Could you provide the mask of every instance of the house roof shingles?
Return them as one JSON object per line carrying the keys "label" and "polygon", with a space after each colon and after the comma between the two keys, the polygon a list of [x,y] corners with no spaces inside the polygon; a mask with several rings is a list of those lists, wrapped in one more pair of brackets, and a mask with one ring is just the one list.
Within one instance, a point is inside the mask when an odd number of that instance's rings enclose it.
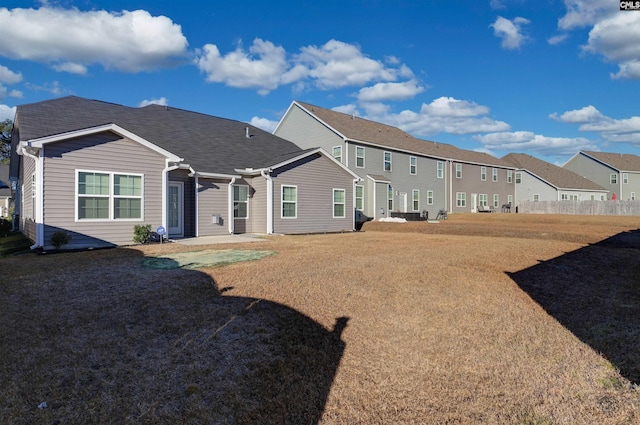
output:
{"label": "house roof shingles", "polygon": [[510,153],[501,159],[509,162],[519,169],[526,170],[556,187],[560,189],[586,190],[591,191],[606,191],[606,189],[599,185],[578,174],[571,171],[539,159],[527,154]]}
{"label": "house roof shingles", "polygon": [[427,156],[443,159],[448,159],[466,162],[512,168],[514,167],[509,163],[485,153],[457,148],[453,145],[419,139],[396,127],[380,123],[355,116],[323,108],[303,102],[295,101],[298,105],[317,117],[349,140],[358,142],[369,143],[382,147],[417,153]]}
{"label": "house roof shingles", "polygon": [[611,166],[620,171],[635,171],[640,172],[640,156],[632,154],[609,153],[590,151],[583,151],[583,153]]}
{"label": "house roof shingles", "polygon": [[[220,174],[237,174],[236,169],[244,169],[248,167],[259,169],[274,165],[303,153],[299,147],[290,142],[243,122],[216,117],[180,109],[158,105],[153,105],[137,108],[71,96],[37,103],[18,106],[17,113],[21,141],[30,140],[108,124],[115,124],[172,153],[179,156],[196,171]],[[251,136],[246,137],[246,128]]]}

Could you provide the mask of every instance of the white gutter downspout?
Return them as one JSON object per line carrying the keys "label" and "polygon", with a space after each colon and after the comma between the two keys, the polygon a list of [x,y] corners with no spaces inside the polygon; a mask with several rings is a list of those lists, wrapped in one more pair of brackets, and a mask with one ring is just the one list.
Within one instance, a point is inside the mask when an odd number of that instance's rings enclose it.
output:
{"label": "white gutter downspout", "polygon": [[168,208],[168,174],[169,172],[179,168],[179,165],[169,166],[169,161],[170,160],[166,159],[166,167],[162,171],[162,225],[165,229],[168,238],[167,216]]}
{"label": "white gutter downspout", "polygon": [[[30,249],[35,249],[39,247],[44,247],[43,207],[42,198],[43,200],[43,186],[42,182],[43,170],[43,163],[42,159],[43,153],[43,149],[39,149],[38,156],[31,153],[24,147],[22,149],[23,154],[34,160],[35,164],[36,196],[35,195],[36,209],[35,207],[36,217],[33,217],[36,227],[36,236],[34,245],[30,246]],[[32,203],[34,198],[32,194]]]}
{"label": "white gutter downspout", "polygon": [[194,193],[195,201],[195,236],[199,238],[199,178],[196,173],[195,178],[195,195]]}
{"label": "white gutter downspout", "polygon": [[267,221],[266,226],[266,230],[267,234],[273,234],[273,207],[274,203],[273,196],[273,181],[270,175],[271,170],[261,170],[260,175],[266,179],[267,186],[266,190],[267,194],[267,204],[266,219]]}
{"label": "white gutter downspout", "polygon": [[449,160],[450,167],[449,182],[449,212],[453,212],[453,183],[452,185],[453,179],[453,161]]}
{"label": "white gutter downspout", "polygon": [[229,234],[234,234],[234,191],[233,186],[236,180],[236,177],[232,177],[228,186],[228,228]]}

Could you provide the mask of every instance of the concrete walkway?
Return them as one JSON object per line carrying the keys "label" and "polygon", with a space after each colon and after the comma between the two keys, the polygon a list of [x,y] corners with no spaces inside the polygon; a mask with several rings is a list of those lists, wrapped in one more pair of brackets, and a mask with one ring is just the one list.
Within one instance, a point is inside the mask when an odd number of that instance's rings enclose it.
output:
{"label": "concrete walkway", "polygon": [[259,242],[266,241],[266,239],[258,235],[240,234],[238,235],[205,236],[203,237],[177,239],[172,239],[173,242],[185,245],[209,245],[214,244],[237,243]]}

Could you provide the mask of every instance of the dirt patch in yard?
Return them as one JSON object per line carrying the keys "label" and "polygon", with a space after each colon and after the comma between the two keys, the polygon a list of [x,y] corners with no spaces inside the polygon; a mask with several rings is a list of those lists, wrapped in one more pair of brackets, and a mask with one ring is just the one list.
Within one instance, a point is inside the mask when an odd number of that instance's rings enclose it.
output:
{"label": "dirt patch in yard", "polygon": [[[0,418],[11,424],[94,423],[142,424],[204,423],[441,424],[640,424],[640,394],[637,350],[640,321],[631,313],[640,309],[638,256],[640,219],[502,214],[470,215],[453,215],[439,223],[367,223],[359,233],[271,237],[260,246],[278,255],[198,271],[184,268],[149,270],[141,265],[145,257],[171,256],[194,248],[171,244],[47,256],[25,255],[0,259],[0,379]],[[203,250],[252,249],[249,245],[205,246]],[[42,401],[48,401],[47,409],[37,409]]]}
{"label": "dirt patch in yard", "polygon": [[265,251],[245,250],[223,249],[221,250],[208,250],[192,251],[173,253],[167,253],[160,256],[147,256],[142,261],[142,265],[147,268],[160,269],[171,269],[175,268],[194,269],[218,267],[239,262],[257,260],[275,254],[275,251]]}

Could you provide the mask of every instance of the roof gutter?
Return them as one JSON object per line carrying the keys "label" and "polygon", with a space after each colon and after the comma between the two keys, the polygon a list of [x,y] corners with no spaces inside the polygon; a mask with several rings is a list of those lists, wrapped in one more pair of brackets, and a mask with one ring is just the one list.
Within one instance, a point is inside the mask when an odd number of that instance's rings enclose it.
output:
{"label": "roof gutter", "polygon": [[266,230],[267,234],[273,234],[273,209],[274,205],[273,192],[273,180],[270,174],[273,171],[270,169],[263,169],[260,171],[260,175],[265,178],[267,185],[267,212],[267,219]]}

